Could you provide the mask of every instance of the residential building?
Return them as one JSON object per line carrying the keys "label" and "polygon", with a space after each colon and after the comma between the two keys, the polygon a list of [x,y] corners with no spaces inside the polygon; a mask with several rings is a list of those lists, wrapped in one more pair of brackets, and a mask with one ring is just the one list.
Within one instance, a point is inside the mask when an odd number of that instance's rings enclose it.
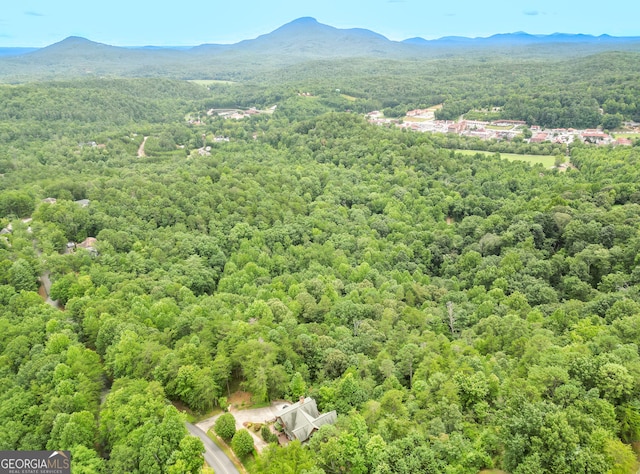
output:
{"label": "residential building", "polygon": [[299,401],[291,405],[284,408],[276,413],[276,421],[281,424],[287,437],[291,440],[307,441],[315,431],[325,424],[332,424],[336,422],[337,416],[336,412],[332,411],[324,414],[319,413],[316,402],[313,398],[307,397],[308,398],[300,397]]}

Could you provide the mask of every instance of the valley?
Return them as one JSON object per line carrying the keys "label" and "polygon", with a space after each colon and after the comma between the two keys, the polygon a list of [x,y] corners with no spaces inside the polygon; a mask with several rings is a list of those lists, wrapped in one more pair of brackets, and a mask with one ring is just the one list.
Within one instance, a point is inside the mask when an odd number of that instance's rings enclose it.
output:
{"label": "valley", "polygon": [[[245,472],[260,474],[562,473],[632,473],[638,469],[637,444],[640,439],[640,183],[639,174],[640,64],[637,38],[511,34],[485,38],[393,41],[369,30],[335,28],[303,17],[250,41],[188,48],[121,48],[74,37],[48,47],[0,57],[0,354],[0,451],[69,450],[74,473],[176,473]],[[210,436],[238,458],[238,468],[228,464]]]}

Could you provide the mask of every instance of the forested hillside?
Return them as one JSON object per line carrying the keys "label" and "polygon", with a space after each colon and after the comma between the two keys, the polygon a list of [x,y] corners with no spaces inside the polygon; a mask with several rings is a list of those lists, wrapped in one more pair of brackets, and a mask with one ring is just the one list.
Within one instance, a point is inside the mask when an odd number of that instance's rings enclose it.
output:
{"label": "forested hillside", "polygon": [[[473,473],[492,468],[518,473],[629,473],[637,461],[631,444],[640,440],[640,273],[637,256],[640,251],[640,148],[573,147],[567,172],[480,155],[463,155],[441,147],[444,137],[373,126],[331,94],[306,100],[285,87],[264,90],[264,105],[281,104],[275,112],[237,121],[208,117],[202,126],[185,120],[244,90],[259,98],[261,90],[226,85],[206,87],[176,81],[146,80],[95,80],[0,87],[0,228],[8,229],[0,238],[0,449],[71,449],[74,473],[198,472],[202,464],[200,441],[188,436],[174,401],[200,415],[213,410],[231,386],[251,392],[256,403],[306,394],[315,398],[321,411],[337,410],[338,424],[321,427],[307,447],[269,448],[250,466],[259,473]],[[39,276],[52,278],[51,296],[63,309],[47,305],[37,292]],[[68,246],[95,237],[90,250]]]}

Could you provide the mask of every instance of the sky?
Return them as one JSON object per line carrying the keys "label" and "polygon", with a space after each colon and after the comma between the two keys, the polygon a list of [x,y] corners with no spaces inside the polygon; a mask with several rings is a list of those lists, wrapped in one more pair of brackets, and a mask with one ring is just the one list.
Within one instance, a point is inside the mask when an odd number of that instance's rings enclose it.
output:
{"label": "sky", "polygon": [[550,34],[554,32],[620,36],[640,36],[640,1],[630,0],[604,2],[567,0],[285,0],[191,0],[179,2],[168,0],[0,0],[0,47],[43,47],[71,36],[81,36],[97,42],[120,46],[182,46],[209,43],[233,43],[265,34],[299,17],[313,17],[322,23],[341,28],[365,28],[381,34],[392,40],[401,40],[413,37],[431,39],[447,36],[485,37],[494,34],[521,31],[533,34]]}

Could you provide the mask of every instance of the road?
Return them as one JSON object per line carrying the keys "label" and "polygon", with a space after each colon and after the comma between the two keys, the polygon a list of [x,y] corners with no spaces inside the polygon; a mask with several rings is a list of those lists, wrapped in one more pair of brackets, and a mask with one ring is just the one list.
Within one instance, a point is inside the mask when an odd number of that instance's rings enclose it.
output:
{"label": "road", "polygon": [[62,309],[61,305],[57,300],[55,301],[50,298],[51,281],[49,277],[51,273],[46,269],[40,276],[41,288],[40,286],[39,292],[46,303],[53,307],[57,309]]}
{"label": "road", "polygon": [[143,140],[140,146],[139,147],[137,154],[138,157],[146,157],[145,150],[145,145],[148,138],[148,136],[144,136]]}
{"label": "road", "polygon": [[187,428],[191,435],[199,437],[203,442],[205,449],[204,458],[208,465],[213,468],[214,472],[217,474],[239,474],[239,472],[231,461],[226,455],[202,430],[188,422],[185,422]]}

